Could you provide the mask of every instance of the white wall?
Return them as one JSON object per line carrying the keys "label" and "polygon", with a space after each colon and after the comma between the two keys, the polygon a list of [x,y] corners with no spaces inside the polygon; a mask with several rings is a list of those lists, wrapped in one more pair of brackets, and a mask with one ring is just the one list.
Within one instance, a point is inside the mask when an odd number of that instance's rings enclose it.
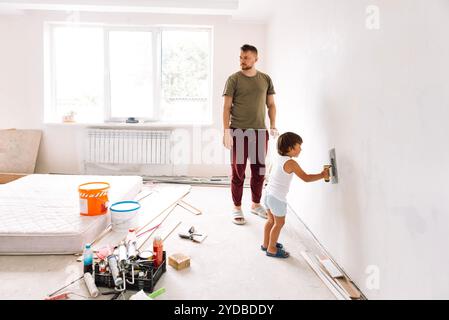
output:
{"label": "white wall", "polygon": [[[292,1],[283,0],[278,2],[274,17],[268,27],[268,69],[276,85],[280,129],[295,131],[304,138],[303,151],[298,160],[307,172],[319,172],[328,160],[327,156],[329,148],[336,147],[340,181],[338,185],[320,183],[306,184],[296,179],[289,199],[290,203],[332,255],[352,277],[368,298],[449,298],[449,256],[447,248],[449,241],[449,199],[447,191],[449,152],[449,59],[449,45],[447,34],[449,27],[449,2],[445,0],[396,0],[366,1],[354,0],[334,1],[328,0]],[[366,29],[367,5],[377,5],[380,10],[380,30]],[[374,274],[370,266],[380,269],[380,285],[378,290],[368,286]]]}
{"label": "white wall", "polygon": [[[221,94],[227,77],[239,69],[239,49],[242,44],[249,42],[259,47],[263,56],[258,66],[264,70],[265,25],[240,22],[233,22],[231,18],[226,16],[184,15],[171,15],[136,13],[81,13],[77,16],[70,12],[30,11],[23,11],[23,14],[0,15],[0,128],[33,128],[42,129],[44,133],[37,165],[37,172],[70,173],[74,174],[82,172],[82,154],[84,146],[83,126],[57,125],[43,125],[43,118],[43,21],[64,21],[79,18],[81,22],[98,22],[128,24],[167,24],[212,25],[214,29],[213,110],[213,126],[201,128],[206,131],[212,127],[222,131],[222,99]],[[225,175],[229,173],[229,166],[224,163],[214,165],[194,164],[192,158],[192,164],[176,167],[174,174],[193,175]],[[217,137],[217,143],[221,143],[221,137]],[[226,155],[222,147],[224,160]],[[189,133],[194,130],[190,126]]]}

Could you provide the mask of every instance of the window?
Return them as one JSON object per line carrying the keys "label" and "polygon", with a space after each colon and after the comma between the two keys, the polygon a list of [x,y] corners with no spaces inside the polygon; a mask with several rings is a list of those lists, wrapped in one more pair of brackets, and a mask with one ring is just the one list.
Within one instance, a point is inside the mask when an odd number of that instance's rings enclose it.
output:
{"label": "window", "polygon": [[71,112],[75,113],[77,122],[94,123],[116,121],[123,121],[129,117],[133,117],[143,121],[206,123],[211,121],[211,28],[175,27],[126,27],[81,25],[75,26],[60,24],[49,24],[49,66],[48,80],[50,91],[46,103],[46,119],[51,122],[60,122],[63,116]]}
{"label": "window", "polygon": [[69,27],[63,28],[54,28],[53,33],[52,85],[53,84],[52,96],[54,108],[53,111],[53,116],[60,120],[64,115],[72,111],[76,111],[79,121],[87,121],[91,120],[95,122],[102,121],[103,117],[104,95],[104,74],[103,61],[104,57],[102,44],[103,36],[101,29],[84,27],[79,28]]}
{"label": "window", "polygon": [[150,119],[154,118],[153,85],[154,72],[152,65],[153,61],[152,46],[152,32],[124,31],[112,31],[108,33],[109,37],[109,45],[110,99],[110,119],[122,119],[131,116],[137,118]]}
{"label": "window", "polygon": [[209,38],[208,32],[176,31],[162,31],[162,96],[161,117],[165,120],[173,119],[180,120],[195,121],[198,115],[208,115],[210,73]]}

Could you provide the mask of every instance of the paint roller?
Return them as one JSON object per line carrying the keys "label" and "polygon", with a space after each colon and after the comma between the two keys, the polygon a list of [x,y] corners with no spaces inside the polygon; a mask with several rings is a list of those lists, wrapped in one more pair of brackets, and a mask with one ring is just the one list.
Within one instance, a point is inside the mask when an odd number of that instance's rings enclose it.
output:
{"label": "paint roller", "polygon": [[99,296],[100,293],[97,287],[93,278],[92,274],[88,273],[85,273],[84,276],[84,280],[85,282],[91,297],[95,298]]}

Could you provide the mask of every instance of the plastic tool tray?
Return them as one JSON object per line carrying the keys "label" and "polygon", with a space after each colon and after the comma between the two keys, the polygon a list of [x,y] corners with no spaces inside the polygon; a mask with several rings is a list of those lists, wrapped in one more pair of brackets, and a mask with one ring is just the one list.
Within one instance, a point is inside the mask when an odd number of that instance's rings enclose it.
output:
{"label": "plastic tool tray", "polygon": [[[134,284],[129,283],[132,279],[131,268],[125,270],[126,281],[126,289],[134,290],[138,291],[143,290],[150,293],[154,291],[154,288],[157,282],[161,278],[162,274],[166,272],[166,253],[167,252],[163,251],[163,261],[159,267],[155,268],[153,262],[147,261],[143,263],[139,263],[134,267],[135,273],[134,280]],[[115,286],[112,275],[109,270],[105,273],[100,273],[98,263],[94,263],[94,274],[95,284],[100,287],[114,288]],[[145,272],[146,276],[142,277],[138,276],[139,271]]]}

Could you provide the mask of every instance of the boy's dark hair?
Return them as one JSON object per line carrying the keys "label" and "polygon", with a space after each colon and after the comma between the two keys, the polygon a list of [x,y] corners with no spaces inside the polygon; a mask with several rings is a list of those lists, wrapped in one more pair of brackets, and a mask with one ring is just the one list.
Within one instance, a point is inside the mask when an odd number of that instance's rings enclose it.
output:
{"label": "boy's dark hair", "polygon": [[293,149],[296,144],[302,144],[303,142],[302,138],[298,135],[292,132],[288,132],[284,133],[278,137],[277,146],[278,153],[282,156],[286,156],[288,152],[292,149]]}
{"label": "boy's dark hair", "polygon": [[240,49],[241,49],[241,51],[245,52],[250,51],[256,54],[257,56],[258,52],[258,51],[256,47],[248,44],[244,44]]}

